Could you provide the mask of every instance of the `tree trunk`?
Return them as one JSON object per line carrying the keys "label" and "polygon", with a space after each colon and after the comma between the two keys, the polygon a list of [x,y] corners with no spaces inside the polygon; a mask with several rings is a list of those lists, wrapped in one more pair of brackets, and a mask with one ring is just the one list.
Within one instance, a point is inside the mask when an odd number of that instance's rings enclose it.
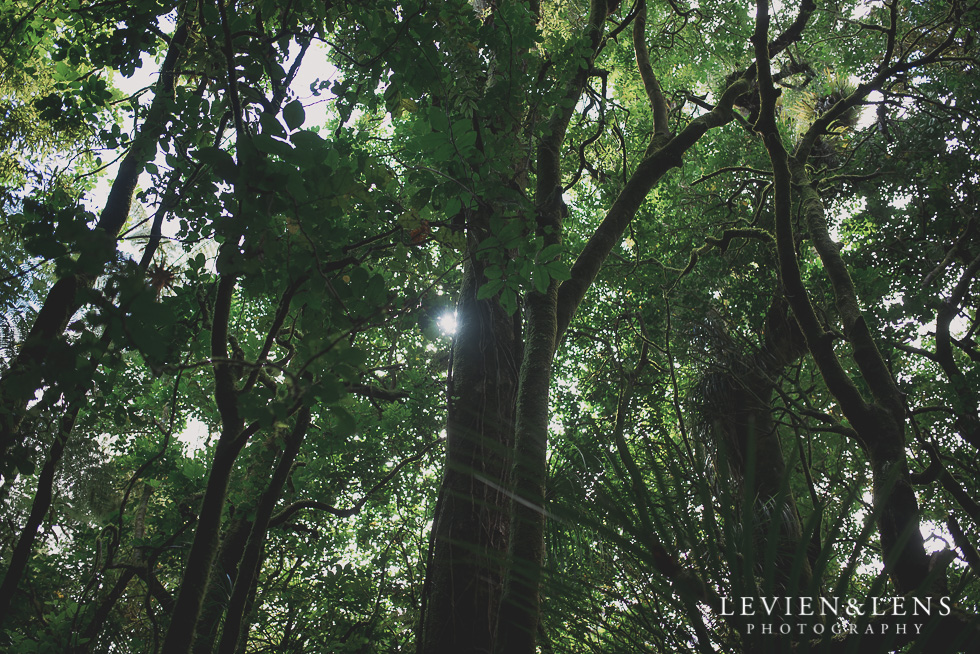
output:
{"label": "tree trunk", "polygon": [[[457,312],[457,329],[453,348],[445,468],[433,522],[430,557],[425,584],[418,651],[422,654],[461,654],[490,652],[502,582],[502,568],[508,544],[509,524],[509,472],[512,462],[518,345],[513,318],[507,315],[496,299],[476,300],[479,284],[484,283],[483,264],[470,255],[465,269]],[[470,251],[474,253],[480,239],[471,236]]]}
{"label": "tree trunk", "polygon": [[228,323],[236,277],[224,274],[219,281],[212,325],[211,345],[215,382],[215,398],[221,418],[222,426],[208,478],[197,527],[164,643],[164,651],[175,654],[189,653],[199,619],[217,547],[221,521],[229,482],[237,457],[247,441],[248,434],[244,429],[238,406],[238,392],[228,358]]}
{"label": "tree trunk", "polygon": [[[894,72],[883,67],[871,81],[863,84],[812,125],[791,158],[783,145],[776,119],[776,100],[779,94],[774,86],[768,47],[769,7],[763,0],[758,1],[754,44],[758,69],[761,108],[755,128],[762,136],[773,167],[773,202],[776,225],[776,240],[780,274],[787,297],[814,360],[829,389],[857,435],[858,442],[870,458],[873,477],[875,511],[885,567],[898,592],[904,595],[921,587],[928,576],[929,560],[919,528],[919,507],[912,487],[905,452],[905,403],[865,321],[848,268],[829,233],[828,219],[821,199],[808,174],[805,165],[813,142],[842,111],[857,104]],[[813,245],[833,288],[835,304],[852,356],[873,399],[869,403],[845,370],[833,348],[832,336],[826,333],[814,310],[802,278],[794,238],[794,191],[799,194],[799,205]]]}
{"label": "tree trunk", "polygon": [[226,584],[228,579],[234,579],[246,545],[252,523],[237,513],[224,529],[218,553],[210,577],[199,620],[196,626],[193,642],[193,654],[211,654],[219,635],[219,629],[225,610],[228,597]]}
{"label": "tree trunk", "polygon": [[517,403],[516,445],[514,469],[511,534],[506,582],[500,608],[494,652],[498,654],[534,654],[540,614],[540,589],[545,553],[544,533],[547,513],[545,502],[547,471],[547,447],[549,420],[549,392],[557,332],[557,283],[552,282],[546,293],[531,292],[527,300],[527,339],[521,367]]}
{"label": "tree trunk", "polygon": [[[599,270],[649,192],[668,170],[680,165],[682,155],[708,130],[732,121],[732,102],[749,87],[745,79],[728,89],[716,109],[696,119],[674,138],[656,134],[657,149],[642,161],[572,267],[572,278],[559,285],[552,279],[546,292],[529,295],[529,351],[520,354],[513,325],[496,301],[476,301],[476,292],[484,280],[482,263],[475,257],[477,247],[486,234],[486,220],[468,225],[468,246],[458,313],[450,396],[446,468],[436,507],[422,607],[417,651],[421,654],[499,652],[513,644],[517,652],[533,652],[539,609],[540,577],[544,553],[543,499],[546,476],[548,393],[551,366],[557,344]],[[567,78],[563,105],[552,112],[537,151],[537,234],[553,244],[560,241],[563,208],[561,194],[561,150],[566,130],[591,69],[591,62],[600,45],[608,9],[602,0],[592,0],[586,34],[591,47],[587,61]],[[510,529],[519,529],[513,537],[508,573],[531,573],[508,580],[506,612],[497,618],[497,600],[501,590],[501,565]],[[515,463],[518,467],[513,521],[509,524],[508,470]],[[515,412],[522,414],[518,461],[511,460]],[[517,361],[521,361],[521,398],[517,398]],[[495,631],[501,640],[494,648]]]}
{"label": "tree trunk", "polygon": [[311,415],[309,408],[303,408],[300,412],[293,430],[286,439],[286,444],[266,489],[259,499],[248,540],[239,564],[218,649],[219,654],[235,654],[240,640],[247,640],[243,630],[250,592],[258,578],[267,529],[272,514],[310,424]]}

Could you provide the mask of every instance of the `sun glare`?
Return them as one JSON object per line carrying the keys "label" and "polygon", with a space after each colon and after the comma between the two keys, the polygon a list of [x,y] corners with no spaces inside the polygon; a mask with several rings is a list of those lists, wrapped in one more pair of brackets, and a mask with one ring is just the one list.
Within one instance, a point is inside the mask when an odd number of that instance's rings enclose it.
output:
{"label": "sun glare", "polygon": [[443,314],[437,321],[439,327],[443,333],[450,336],[455,334],[457,327],[457,320],[455,311],[451,311]]}

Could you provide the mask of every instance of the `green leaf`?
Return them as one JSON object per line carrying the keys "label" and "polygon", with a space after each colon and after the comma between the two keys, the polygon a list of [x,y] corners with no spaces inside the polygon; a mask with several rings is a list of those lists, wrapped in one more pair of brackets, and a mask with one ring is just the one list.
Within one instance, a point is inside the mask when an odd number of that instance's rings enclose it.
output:
{"label": "green leaf", "polygon": [[451,197],[447,202],[443,210],[444,214],[448,217],[455,216],[459,212],[462,207],[462,201],[457,197]]}
{"label": "green leaf", "polygon": [[[228,152],[216,147],[202,148],[198,153],[198,158],[204,163],[211,166],[215,174],[224,181],[231,183],[237,178],[237,166],[233,158]],[[175,159],[175,163],[180,160]],[[170,158],[168,155],[168,164]]]}
{"label": "green leaf", "polygon": [[295,132],[290,135],[290,140],[297,149],[309,153],[317,153],[317,159],[321,158],[325,154],[326,146],[326,141],[316,133],[308,130],[301,130]]}
{"label": "green leaf", "polygon": [[258,151],[279,156],[285,158],[291,154],[292,148],[285,142],[272,137],[265,133],[255,134],[251,139],[251,142]]}
{"label": "green leaf", "polygon": [[500,279],[494,279],[481,286],[477,293],[477,300],[484,300],[493,297],[497,292],[504,285],[504,281]]}
{"label": "green leaf", "polygon": [[507,287],[501,292],[500,301],[501,306],[508,315],[513,315],[517,309],[517,296],[515,291],[512,287]]}
{"label": "green leaf", "polygon": [[275,117],[267,113],[262,113],[259,118],[259,122],[262,128],[262,134],[275,137],[282,138],[286,138],[286,133],[281,124]]}
{"label": "green leaf", "polygon": [[543,266],[547,269],[550,277],[558,281],[565,281],[571,278],[570,268],[566,263],[559,261],[555,261],[547,263]]}
{"label": "green leaf", "polygon": [[357,431],[357,423],[354,417],[345,409],[339,406],[335,406],[331,408],[331,413],[336,420],[336,424],[334,428],[334,436],[342,438],[349,436]]}
{"label": "green leaf", "polygon": [[445,112],[437,108],[436,108],[430,113],[429,122],[432,129],[438,132],[448,132],[450,128],[449,120]]}
{"label": "green leaf", "polygon": [[550,277],[547,269],[542,266],[535,266],[532,274],[532,278],[535,289],[540,293],[543,294],[547,293],[550,281]]}
{"label": "green leaf", "polygon": [[504,247],[512,247],[512,242],[520,237],[524,229],[523,221],[514,217],[503,227],[497,235]]}
{"label": "green leaf", "polygon": [[305,121],[306,116],[304,107],[299,100],[295,100],[287,104],[283,109],[283,117],[290,130],[295,130],[302,126]]}
{"label": "green leaf", "polygon": [[538,261],[547,261],[561,254],[563,248],[561,244],[552,244],[543,248],[538,254]]}

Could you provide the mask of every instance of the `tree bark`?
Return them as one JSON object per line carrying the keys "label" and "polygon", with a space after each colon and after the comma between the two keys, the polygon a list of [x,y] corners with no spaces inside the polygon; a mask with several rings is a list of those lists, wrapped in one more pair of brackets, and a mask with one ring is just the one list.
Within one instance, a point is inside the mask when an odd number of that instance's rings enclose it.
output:
{"label": "tree bark", "polygon": [[549,393],[552,366],[557,336],[557,283],[551,283],[547,293],[530,292],[527,298],[527,326],[526,343],[521,367],[516,410],[516,448],[514,458],[512,509],[506,580],[500,606],[494,650],[495,654],[534,654],[540,616],[540,589],[545,556],[544,535],[547,511],[545,501],[549,416]]}
{"label": "tree bark", "polygon": [[285,447],[275,468],[272,476],[256,507],[256,512],[235,580],[218,649],[219,654],[233,654],[237,651],[239,642],[247,639],[242,629],[244,623],[250,591],[253,587],[258,576],[266,534],[272,514],[310,424],[311,415],[308,408],[303,408],[300,412],[293,430],[286,439]]}
{"label": "tree bark", "polygon": [[[423,609],[418,650],[420,654],[466,654],[490,651],[502,584],[502,568],[508,544],[509,524],[507,489],[513,448],[518,346],[513,319],[507,315],[496,299],[476,300],[479,284],[484,283],[483,264],[471,256],[466,264],[457,311],[457,327],[452,356],[445,468],[434,517],[430,556],[423,595]],[[471,252],[475,252],[480,238],[471,235]]]}
{"label": "tree bark", "polygon": [[238,407],[238,394],[228,357],[228,322],[235,282],[234,275],[224,275],[219,279],[212,326],[211,347],[215,381],[215,397],[222,425],[198,519],[198,525],[185,568],[171,620],[164,642],[164,651],[175,654],[186,654],[190,651],[208,584],[217,547],[220,527],[229,481],[236,459],[247,439]]}

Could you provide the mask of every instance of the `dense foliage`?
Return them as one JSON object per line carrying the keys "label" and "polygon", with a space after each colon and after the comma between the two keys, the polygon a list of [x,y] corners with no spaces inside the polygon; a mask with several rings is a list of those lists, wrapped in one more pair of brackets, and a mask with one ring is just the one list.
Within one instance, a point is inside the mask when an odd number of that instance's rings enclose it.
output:
{"label": "dense foliage", "polygon": [[[0,650],[7,652],[383,652],[531,654],[535,652],[961,651],[980,643],[980,468],[980,318],[975,300],[980,254],[977,208],[980,140],[979,5],[971,0],[890,0],[744,4],[722,0],[480,0],[344,2],[250,0],[8,1],[0,5],[0,558]],[[783,614],[768,621],[730,607],[774,597],[865,603],[880,598],[945,607],[927,614]]]}

